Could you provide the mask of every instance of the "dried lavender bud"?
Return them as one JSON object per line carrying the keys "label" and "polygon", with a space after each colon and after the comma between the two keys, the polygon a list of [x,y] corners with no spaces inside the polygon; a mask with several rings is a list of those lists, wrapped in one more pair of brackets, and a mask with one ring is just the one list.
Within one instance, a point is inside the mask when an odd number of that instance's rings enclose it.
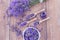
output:
{"label": "dried lavender bud", "polygon": [[26,21],[32,20],[30,19],[34,18],[35,15],[33,14],[29,14],[28,16],[27,14]]}
{"label": "dried lavender bud", "polygon": [[16,29],[16,35],[18,36],[22,35],[22,31],[20,29]]}
{"label": "dried lavender bud", "polygon": [[12,1],[10,5],[9,10],[10,14],[16,16],[23,16],[25,11],[27,11],[29,8],[29,1],[27,0],[20,0],[16,1],[17,0],[13,1]]}
{"label": "dried lavender bud", "polygon": [[27,24],[26,20],[25,22],[22,22],[18,25],[22,26],[25,26]]}
{"label": "dried lavender bud", "polygon": [[28,28],[24,33],[23,37],[24,35],[24,40],[38,40],[39,38],[39,33],[36,29],[32,28]]}
{"label": "dried lavender bud", "polygon": [[41,18],[44,19],[47,17],[46,13],[45,12],[41,12],[40,15]]}
{"label": "dried lavender bud", "polygon": [[13,29],[14,33],[15,31],[17,36],[23,35],[22,34],[22,32],[19,28],[15,27]]}
{"label": "dried lavender bud", "polygon": [[39,21],[35,21],[34,23],[34,27],[36,27],[39,23]]}

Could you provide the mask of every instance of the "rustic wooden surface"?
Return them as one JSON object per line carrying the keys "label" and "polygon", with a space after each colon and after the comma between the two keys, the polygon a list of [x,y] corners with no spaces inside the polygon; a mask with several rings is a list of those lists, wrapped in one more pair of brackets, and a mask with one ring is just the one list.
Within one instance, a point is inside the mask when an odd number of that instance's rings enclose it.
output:
{"label": "rustic wooden surface", "polygon": [[[59,3],[60,0],[47,0],[46,4],[47,8],[46,6],[47,10],[47,13],[50,18],[51,19],[47,21],[47,34],[48,32],[47,36],[48,35],[47,39],[50,40],[60,40],[60,34],[59,36],[60,32],[60,3],[59,5],[60,1]],[[4,19],[5,12],[7,5],[8,7],[9,1],[7,0],[0,0],[0,40],[6,40],[6,29],[7,19]],[[10,35],[11,33],[11,37],[9,38],[14,38],[9,40],[16,40],[17,39],[16,35],[11,32]],[[38,5],[41,5],[39,4],[36,6],[38,6],[37,9],[40,7]],[[17,38],[20,40],[23,38]]]}
{"label": "rustic wooden surface", "polygon": [[59,9],[60,11],[60,4],[59,6],[60,1],[59,3],[60,0],[49,0],[49,2],[47,2],[48,7],[47,5],[47,7],[48,11],[47,9],[48,15],[52,18],[48,21],[47,25],[48,23],[47,27],[48,26],[47,28],[48,32],[48,40],[60,40],[60,34],[59,36],[60,32],[60,14]]}

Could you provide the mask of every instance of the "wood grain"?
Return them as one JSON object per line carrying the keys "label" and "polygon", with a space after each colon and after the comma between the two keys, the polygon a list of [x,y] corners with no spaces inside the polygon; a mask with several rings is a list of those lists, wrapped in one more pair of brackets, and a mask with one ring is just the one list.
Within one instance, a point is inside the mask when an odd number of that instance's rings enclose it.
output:
{"label": "wood grain", "polygon": [[[47,14],[50,17],[50,20],[47,21],[47,40],[60,40],[60,21],[59,20],[60,20],[60,0],[47,0],[47,2],[46,2]],[[8,5],[10,3],[9,0],[0,0],[0,40],[6,40],[6,29],[7,27],[6,27],[6,24],[7,24],[7,18],[4,19],[4,15],[7,13],[5,11],[7,9]],[[16,37],[15,33],[10,31],[10,40],[22,40],[22,38],[21,37]],[[30,12],[29,13],[34,12],[35,14],[36,10],[41,9],[43,8],[43,5],[41,6],[41,4],[38,4],[37,5],[31,8],[33,10]],[[45,23],[43,23],[40,25],[45,26]],[[25,27],[21,29],[23,31],[26,27]],[[41,38],[41,40],[44,40],[44,38]],[[15,18],[14,19],[13,21],[15,20],[16,21]],[[44,34],[44,32],[41,33]],[[14,22],[12,22],[13,24]],[[28,12],[27,13],[28,13]],[[17,21],[18,21],[18,20]],[[39,28],[39,27],[38,28]],[[44,35],[43,35],[44,36]]]}

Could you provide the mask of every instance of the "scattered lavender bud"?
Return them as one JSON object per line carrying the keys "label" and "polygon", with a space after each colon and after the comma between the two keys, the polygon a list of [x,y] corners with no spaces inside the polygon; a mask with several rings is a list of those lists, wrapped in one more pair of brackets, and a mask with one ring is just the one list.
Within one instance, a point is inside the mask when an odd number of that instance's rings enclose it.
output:
{"label": "scattered lavender bud", "polygon": [[33,14],[29,14],[28,16],[27,14],[26,21],[32,20],[30,19],[34,18],[35,15]]}
{"label": "scattered lavender bud", "polygon": [[41,12],[40,15],[41,18],[44,19],[47,17],[46,13],[45,12]]}
{"label": "scattered lavender bud", "polygon": [[22,22],[18,25],[22,26],[25,26],[27,24],[26,20],[25,22]]}
{"label": "scattered lavender bud", "polygon": [[38,25],[39,23],[39,21],[35,21],[34,23],[34,27]]}
{"label": "scattered lavender bud", "polygon": [[22,31],[20,29],[16,29],[16,35],[18,36],[22,35]]}
{"label": "scattered lavender bud", "polygon": [[13,27],[12,30],[12,31],[16,33],[17,37],[18,36],[22,35],[22,31],[18,28],[17,27]]}

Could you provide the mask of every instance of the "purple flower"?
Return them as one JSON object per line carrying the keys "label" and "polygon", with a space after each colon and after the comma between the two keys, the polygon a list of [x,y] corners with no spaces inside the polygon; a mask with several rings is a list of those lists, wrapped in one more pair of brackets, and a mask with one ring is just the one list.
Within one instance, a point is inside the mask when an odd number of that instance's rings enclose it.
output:
{"label": "purple flower", "polygon": [[18,1],[14,0],[13,0],[10,5],[9,10],[9,11],[11,14],[12,15],[17,16],[21,16],[26,15],[23,13],[29,9],[29,1],[27,0],[16,0]]}

